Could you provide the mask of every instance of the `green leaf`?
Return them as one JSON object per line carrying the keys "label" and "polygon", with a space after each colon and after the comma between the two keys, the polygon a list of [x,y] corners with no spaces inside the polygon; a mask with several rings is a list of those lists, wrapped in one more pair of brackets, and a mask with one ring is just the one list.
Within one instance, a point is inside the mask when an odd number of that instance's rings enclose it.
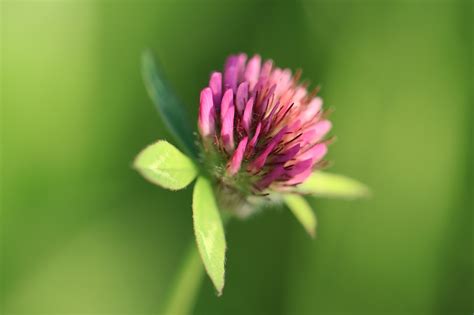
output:
{"label": "green leaf", "polygon": [[370,189],[365,185],[358,181],[345,176],[316,171],[304,182],[297,187],[297,192],[317,196],[337,198],[354,199],[364,197],[368,197],[370,194]]}
{"label": "green leaf", "polygon": [[192,125],[188,119],[183,105],[168,83],[161,68],[155,59],[151,51],[146,50],[142,55],[142,73],[147,91],[166,126],[175,138],[181,148],[189,155],[195,159],[197,156],[197,150],[194,140]]}
{"label": "green leaf", "polygon": [[193,194],[193,216],[195,236],[200,254],[206,270],[214,285],[219,295],[221,295],[224,286],[226,242],[222,220],[217,206],[213,190],[210,181],[204,177],[199,177],[196,182]]}
{"label": "green leaf", "polygon": [[311,237],[314,237],[317,223],[316,217],[312,209],[306,200],[302,196],[294,194],[287,194],[283,197],[286,204]]}
{"label": "green leaf", "polygon": [[134,162],[134,168],[138,170],[146,179],[153,183],[172,190],[177,190],[186,187],[197,175],[198,171],[193,161],[168,142],[161,140],[147,147],[139,153]]}

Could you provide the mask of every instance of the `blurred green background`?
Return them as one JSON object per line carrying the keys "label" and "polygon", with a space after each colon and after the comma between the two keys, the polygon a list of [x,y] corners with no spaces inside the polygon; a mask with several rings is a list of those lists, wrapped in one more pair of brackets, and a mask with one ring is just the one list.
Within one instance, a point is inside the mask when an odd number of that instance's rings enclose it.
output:
{"label": "blurred green background", "polygon": [[319,219],[318,239],[312,241],[285,208],[266,212],[245,222],[232,222],[227,230],[228,250],[226,286],[222,297],[218,299],[206,277],[195,310],[196,314],[463,314],[473,313],[473,127],[474,120],[473,43],[473,1],[316,1],[118,1],[23,1],[1,0],[1,219],[0,314],[157,314],[187,246],[192,240],[191,189],[170,193],[148,183],[131,169],[131,162],[140,149],[159,138],[172,141],[146,94],[139,71],[139,55],[146,46],[155,50],[192,117],[196,117],[199,92],[213,69],[220,69],[227,54],[242,51],[274,59],[278,65],[304,69],[304,77],[321,86],[326,105],[337,109],[332,116],[338,141],[331,148],[332,171],[358,178],[373,188],[374,198],[363,201],[312,200]]}

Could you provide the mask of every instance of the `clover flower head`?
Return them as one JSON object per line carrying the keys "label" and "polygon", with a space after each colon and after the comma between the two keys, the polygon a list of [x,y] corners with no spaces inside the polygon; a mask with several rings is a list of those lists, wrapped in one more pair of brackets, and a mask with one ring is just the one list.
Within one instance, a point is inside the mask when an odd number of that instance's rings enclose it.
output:
{"label": "clover flower head", "polygon": [[[211,74],[208,86],[201,91],[198,124],[200,139],[198,150],[183,106],[168,84],[151,54],[147,52],[143,57],[143,71],[146,87],[162,118],[183,152],[168,142],[162,140],[150,145],[140,152],[134,163],[135,168],[150,182],[171,190],[183,189],[195,180],[192,202],[193,222],[198,250],[204,266],[218,293],[221,294],[224,286],[226,243],[224,229],[225,221],[232,217],[246,217],[262,207],[282,200],[311,236],[315,235],[317,219],[305,196],[352,198],[366,197],[370,191],[365,185],[348,177],[319,171],[326,163],[324,159],[329,141],[327,134],[333,126],[322,108],[323,100],[317,95],[318,89],[309,92],[306,84],[299,82],[300,72],[293,75],[289,69],[275,68],[271,59],[263,62],[257,54],[247,61],[246,54],[231,55],[227,60],[223,72],[215,72]],[[193,246],[193,256],[198,254]],[[185,266],[194,267],[194,263]]]}
{"label": "clover flower head", "polygon": [[260,55],[255,55],[248,62],[245,54],[231,55],[226,61],[223,73],[215,72],[210,75],[209,86],[201,90],[198,126],[202,141],[202,158],[212,176],[218,181],[221,188],[241,195],[243,201],[251,196],[265,195],[277,191],[285,191],[303,182],[311,175],[312,171],[325,165],[323,159],[327,152],[328,141],[325,137],[332,127],[322,108],[323,100],[317,95],[317,89],[309,93],[305,84],[299,82],[301,71],[293,75],[289,69],[282,69],[274,66],[272,60],[262,61]]}

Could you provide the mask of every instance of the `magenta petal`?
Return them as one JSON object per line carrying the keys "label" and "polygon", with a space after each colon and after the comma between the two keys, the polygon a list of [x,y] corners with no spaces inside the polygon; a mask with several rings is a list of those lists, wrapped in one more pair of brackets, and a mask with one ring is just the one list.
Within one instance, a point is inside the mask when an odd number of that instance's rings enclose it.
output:
{"label": "magenta petal", "polygon": [[248,82],[244,82],[239,85],[239,86],[237,90],[236,97],[236,106],[238,114],[241,116],[244,110],[245,105],[247,101],[249,84]]}
{"label": "magenta petal", "polygon": [[237,85],[240,81],[241,83],[244,79],[245,68],[247,59],[247,55],[244,53],[242,53],[237,56]]}
{"label": "magenta petal", "polygon": [[229,154],[233,152],[234,146],[234,137],[233,133],[234,127],[234,119],[235,107],[231,106],[227,111],[224,118],[222,122],[221,135],[222,143],[224,147]]}
{"label": "magenta petal", "polygon": [[276,85],[273,85],[268,91],[265,97],[259,104],[260,105],[258,108],[258,113],[263,114],[261,115],[265,114],[269,104],[273,97],[274,92],[276,88]]}
{"label": "magenta petal", "polygon": [[260,74],[261,62],[261,57],[258,55],[256,55],[251,58],[247,64],[244,75],[244,79],[249,82],[249,88],[252,90],[258,82],[258,78]]}
{"label": "magenta petal", "polygon": [[257,188],[261,190],[262,190],[268,187],[273,182],[276,180],[285,173],[285,169],[281,166],[278,166],[275,168],[267,174],[260,180],[256,183]]}
{"label": "magenta petal", "polygon": [[292,83],[291,78],[291,71],[287,69],[283,70],[279,68],[275,68],[272,72],[270,76],[270,84],[272,84],[276,85],[275,94],[279,97],[282,93],[286,92],[291,85]]}
{"label": "magenta petal", "polygon": [[303,153],[298,156],[299,159],[304,160],[308,159],[312,159],[313,163],[313,164],[319,162],[326,155],[327,151],[327,145],[323,143],[320,143],[315,145]]}
{"label": "magenta petal", "polygon": [[311,169],[313,165],[313,161],[310,157],[309,159],[298,162],[294,165],[288,168],[286,174],[291,177],[293,177],[299,174],[304,172],[308,169]]}
{"label": "magenta petal", "polygon": [[301,138],[301,141],[303,145],[316,143],[322,139],[323,139],[325,135],[329,132],[332,126],[331,121],[330,123],[327,119],[322,121],[318,122],[315,126],[308,130],[304,132],[304,133]]}
{"label": "magenta petal", "polygon": [[227,89],[225,92],[223,97],[222,98],[221,106],[220,110],[221,122],[223,122],[225,116],[229,108],[234,106],[233,103],[233,93],[232,89]]}
{"label": "magenta petal", "polygon": [[321,138],[323,137],[330,131],[332,127],[332,123],[328,120],[323,120],[319,122],[315,125],[316,134],[317,133]]}
{"label": "magenta petal", "polygon": [[251,126],[253,110],[254,100],[253,98],[250,98],[248,102],[246,104],[242,120],[242,124],[248,135],[249,133],[250,135],[250,126]]}
{"label": "magenta petal", "polygon": [[308,105],[306,109],[302,112],[301,116],[303,123],[305,123],[309,121],[313,118],[314,118],[317,113],[321,110],[323,102],[321,98],[319,97],[314,97]]}
{"label": "magenta petal", "polygon": [[261,170],[261,169],[264,165],[269,155],[281,140],[284,135],[286,132],[287,128],[285,127],[278,132],[267,145],[264,151],[253,161],[251,163],[249,166],[249,170],[255,172]]}
{"label": "magenta petal", "polygon": [[213,97],[211,88],[208,87],[202,90],[200,97],[200,107],[198,121],[198,125],[200,133],[203,137],[207,137],[214,134],[215,130],[215,110],[213,102]]}
{"label": "magenta petal", "polygon": [[292,109],[294,107],[294,103],[288,103],[286,104],[282,104],[281,103],[280,108],[275,115],[275,119],[273,120],[277,123],[280,123],[288,114]]}
{"label": "magenta petal", "polygon": [[238,77],[238,61],[239,61],[237,56],[230,56],[227,60],[225,67],[224,74],[224,87],[227,91],[227,89],[231,89],[235,91],[237,87]]}
{"label": "magenta petal", "polygon": [[257,143],[257,142],[259,138],[262,125],[261,122],[259,122],[256,128],[254,135],[248,145],[247,150],[247,154],[249,155],[252,153],[253,149]]}
{"label": "magenta petal", "polygon": [[214,104],[217,110],[219,107],[222,95],[222,74],[219,72],[215,72],[211,74],[211,77],[209,83],[209,87],[210,87],[212,91]]}
{"label": "magenta petal", "polygon": [[282,70],[278,81],[274,83],[277,83],[277,88],[275,92],[276,96],[280,96],[289,89],[292,83],[292,75],[290,70],[289,69],[286,69]]}
{"label": "magenta petal", "polygon": [[292,122],[289,126],[288,128],[288,132],[293,133],[294,133],[300,129],[302,124],[301,120],[300,119],[296,119],[298,120]]}
{"label": "magenta petal", "polygon": [[316,139],[317,134],[315,130],[313,129],[311,129],[306,131],[302,134],[300,144],[301,142],[302,146],[305,146],[314,142],[313,139]]}
{"label": "magenta petal", "polygon": [[298,153],[301,147],[300,144],[297,144],[295,145],[283,153],[278,155],[273,159],[272,158],[272,163],[284,163],[294,158]]}
{"label": "magenta petal", "polygon": [[298,103],[307,95],[307,91],[306,88],[300,87],[298,87],[292,99],[292,102],[297,103]]}
{"label": "magenta petal", "polygon": [[273,120],[273,117],[278,109],[279,109],[281,103],[278,100],[273,106],[270,112],[265,118],[267,120]]}
{"label": "magenta petal", "polygon": [[314,150],[313,153],[312,160],[313,158],[313,163],[316,163],[322,160],[327,153],[328,149],[327,150],[327,145],[323,143],[316,145]]}
{"label": "magenta petal", "polygon": [[268,133],[270,128],[273,124],[275,120],[274,115],[275,117],[275,114],[279,108],[280,106],[280,102],[276,102],[278,103],[274,104],[272,109],[268,115],[266,117],[263,122],[264,126],[264,131],[263,131],[265,134]]}
{"label": "magenta petal", "polygon": [[273,61],[271,60],[267,60],[263,65],[262,69],[261,70],[259,81],[262,82],[262,83],[267,81],[271,73],[273,65]]}
{"label": "magenta petal", "polygon": [[312,168],[309,168],[285,182],[286,185],[296,185],[301,183],[307,179],[312,173]]}
{"label": "magenta petal", "polygon": [[227,169],[229,175],[234,175],[239,171],[243,158],[247,144],[248,140],[248,137],[244,137],[240,142],[237,147],[231,159]]}

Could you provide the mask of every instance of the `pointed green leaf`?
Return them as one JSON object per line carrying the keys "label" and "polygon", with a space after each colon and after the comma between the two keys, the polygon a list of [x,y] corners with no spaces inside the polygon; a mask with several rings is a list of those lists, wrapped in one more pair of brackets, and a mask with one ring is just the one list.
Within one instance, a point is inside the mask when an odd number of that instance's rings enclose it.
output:
{"label": "pointed green leaf", "polygon": [[142,56],[142,73],[147,90],[154,104],[165,124],[181,147],[185,152],[194,158],[197,156],[196,146],[194,142],[193,130],[187,116],[183,105],[168,83],[161,68],[150,51],[145,51]]}
{"label": "pointed green leaf", "polygon": [[213,190],[210,181],[203,177],[199,177],[196,182],[193,194],[193,216],[195,236],[200,254],[206,270],[214,285],[219,295],[221,295],[224,286],[226,241],[222,221],[216,202]]}
{"label": "pointed green leaf", "polygon": [[309,194],[316,196],[339,198],[354,199],[363,197],[367,197],[370,195],[370,191],[367,186],[358,181],[345,176],[316,171],[302,184],[298,185],[297,189],[298,193]]}
{"label": "pointed green leaf", "polygon": [[197,175],[198,171],[192,160],[185,155],[172,145],[165,141],[161,140],[147,147],[142,151],[139,154],[135,160],[134,167],[148,180],[153,183],[172,190],[177,190],[186,187]]}
{"label": "pointed green leaf", "polygon": [[283,197],[286,204],[311,237],[314,237],[317,223],[316,216],[313,211],[308,202],[302,196],[294,194],[287,194]]}

